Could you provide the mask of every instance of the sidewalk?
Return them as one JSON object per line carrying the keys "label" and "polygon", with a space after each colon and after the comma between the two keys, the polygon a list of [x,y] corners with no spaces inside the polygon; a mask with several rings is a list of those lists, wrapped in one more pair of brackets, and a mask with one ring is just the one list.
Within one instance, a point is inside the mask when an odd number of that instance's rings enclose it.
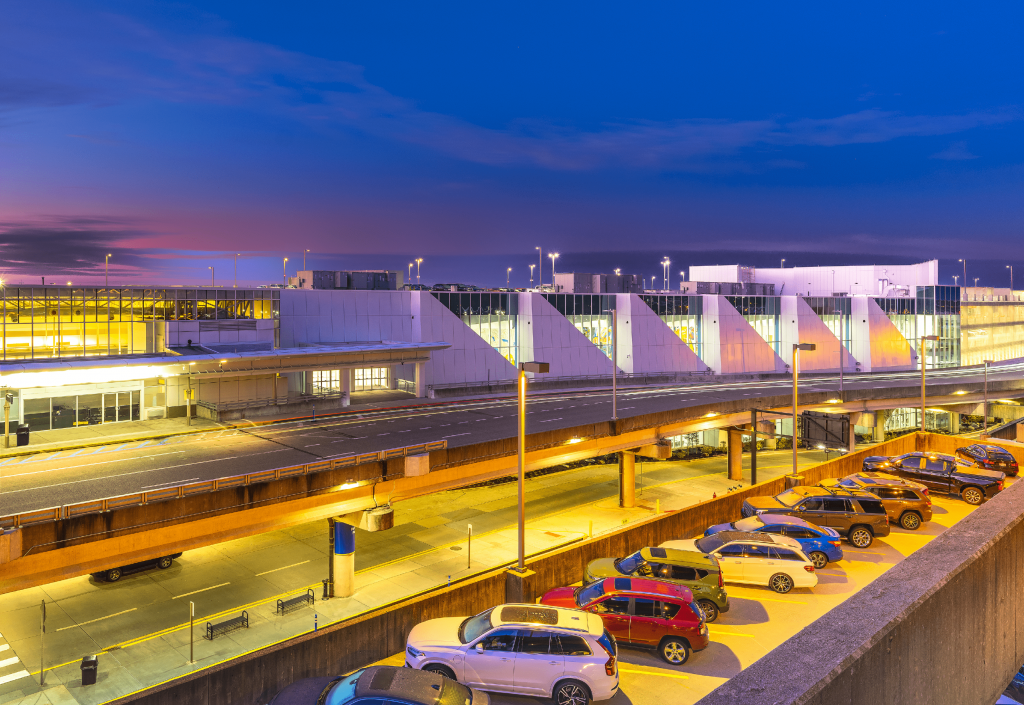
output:
{"label": "sidewalk", "polygon": [[[18,661],[0,669],[0,703],[26,705],[96,705],[308,631],[435,587],[513,561],[517,550],[515,483],[445,492],[396,504],[396,527],[380,533],[357,532],[357,592],[352,598],[319,600],[327,563],[326,526],[312,524],[188,552],[174,569],[127,577],[114,586],[79,578],[0,597],[0,620],[11,646],[7,651]],[[671,461],[637,464],[637,508],[617,508],[617,466],[593,466],[533,478],[527,484],[527,552],[534,554],[651,517],[660,501],[661,511],[678,510],[727,491],[737,483],[726,478],[724,458],[690,461]],[[206,623],[234,616],[246,609],[250,627],[208,641],[202,637]],[[788,472],[790,455],[785,451],[760,453],[759,474],[764,481]],[[301,608],[283,617],[275,614],[276,599],[302,593],[311,586],[318,598],[313,609]],[[39,687],[39,602],[48,600],[46,686]],[[81,656],[99,653],[99,677],[96,685],[82,687],[79,666]],[[189,599],[196,602],[195,664],[189,664],[189,624],[168,615],[187,615]],[[802,453],[802,466],[823,461],[821,453]],[[472,554],[467,551],[468,523],[473,525]]]}

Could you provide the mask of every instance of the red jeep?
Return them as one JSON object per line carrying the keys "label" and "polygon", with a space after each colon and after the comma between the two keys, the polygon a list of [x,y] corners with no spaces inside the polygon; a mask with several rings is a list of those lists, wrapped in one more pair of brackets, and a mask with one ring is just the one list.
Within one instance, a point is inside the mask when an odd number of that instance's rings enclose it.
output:
{"label": "red jeep", "polygon": [[636,646],[657,649],[660,656],[668,663],[678,666],[687,662],[691,651],[700,651],[707,647],[709,639],[703,611],[694,603],[691,590],[684,586],[656,580],[624,577],[602,579],[581,587],[560,587],[547,592],[541,599],[542,604],[580,609],[600,615],[608,632],[621,642]]}

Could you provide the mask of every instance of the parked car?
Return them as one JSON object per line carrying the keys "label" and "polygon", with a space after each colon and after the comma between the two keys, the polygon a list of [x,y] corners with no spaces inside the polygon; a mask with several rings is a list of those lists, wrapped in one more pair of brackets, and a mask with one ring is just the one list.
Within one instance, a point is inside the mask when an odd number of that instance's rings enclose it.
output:
{"label": "parked car", "polygon": [[704,612],[695,604],[691,590],[687,587],[658,580],[616,577],[599,580],[580,587],[561,587],[547,592],[541,599],[541,604],[580,609],[601,616],[605,627],[619,643],[626,643],[644,648],[655,648],[663,660],[672,665],[682,665],[689,659],[691,651],[701,651],[707,647],[709,640]]}
{"label": "parked car", "polygon": [[389,666],[372,666],[344,676],[301,679],[284,688],[270,701],[270,705],[344,705],[357,700],[364,704],[389,702],[395,705],[488,705],[489,699],[486,693],[472,689],[436,673]]}
{"label": "parked car", "polygon": [[694,540],[677,540],[664,543],[661,547],[682,550],[696,550],[714,555],[719,561],[725,582],[752,584],[766,586],[779,593],[788,593],[793,587],[810,588],[818,584],[813,565],[794,539],[774,534],[734,531],[724,531]]}
{"label": "parked car", "polygon": [[800,517],[813,524],[834,529],[854,546],[861,549],[869,547],[875,538],[889,536],[890,528],[886,511],[877,497],[864,491],[833,488],[799,486],[788,489],[774,497],[751,497],[744,501],[741,512],[745,518],[760,513],[783,514]]}
{"label": "parked car", "polygon": [[932,504],[927,488],[922,484],[887,473],[866,471],[849,475],[841,479],[826,479],[819,483],[820,487],[868,491],[881,500],[891,524],[897,524],[908,530],[917,530],[923,522],[932,521]]}
{"label": "parked car", "polygon": [[887,472],[925,485],[931,493],[939,492],[960,497],[969,504],[978,505],[987,499],[991,499],[1003,489],[1005,478],[1004,472],[974,467],[952,455],[920,452],[914,452],[890,458],[891,465]]}
{"label": "parked car", "polygon": [[618,691],[617,645],[615,639],[605,628],[600,616],[580,610],[530,604],[504,604],[484,611],[474,616],[433,619],[416,625],[407,638],[406,665],[412,668],[436,672],[470,686],[484,690],[555,699],[556,705],[585,705],[591,701],[610,699]]}
{"label": "parked car", "polygon": [[92,574],[93,577],[99,580],[104,580],[108,582],[115,582],[121,579],[122,576],[153,568],[166,569],[171,567],[173,560],[178,558],[183,554],[181,552],[165,556],[110,569]]}
{"label": "parked car", "polygon": [[678,551],[655,547],[642,549],[624,558],[601,558],[591,561],[585,569],[583,583],[591,583],[602,578],[627,576],[650,577],[673,582],[690,588],[697,604],[703,611],[708,622],[714,622],[720,613],[729,611],[728,596],[724,588],[720,567],[716,557],[693,551]]}
{"label": "parked car", "polygon": [[1018,473],[1018,465],[1013,455],[1006,450],[998,446],[987,444],[975,444],[959,448],[955,451],[955,456],[975,466],[990,470],[1000,471],[1011,477],[1016,477]]}
{"label": "parked car", "polygon": [[836,530],[817,526],[799,517],[765,513],[729,523],[716,525],[708,528],[703,535],[708,536],[724,531],[735,531],[776,534],[796,540],[816,569],[822,569],[831,561],[841,561],[843,556],[839,534]]}

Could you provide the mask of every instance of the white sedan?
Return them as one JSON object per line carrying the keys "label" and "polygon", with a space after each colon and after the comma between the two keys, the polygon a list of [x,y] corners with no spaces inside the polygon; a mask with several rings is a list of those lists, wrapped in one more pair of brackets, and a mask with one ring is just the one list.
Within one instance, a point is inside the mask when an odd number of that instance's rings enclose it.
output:
{"label": "white sedan", "polygon": [[788,593],[793,587],[808,588],[814,587],[818,581],[813,565],[796,540],[783,536],[770,534],[732,531],[724,531],[694,540],[676,540],[663,543],[660,547],[680,550],[693,551],[715,555],[720,565],[723,580],[727,582],[767,586],[779,593]]}

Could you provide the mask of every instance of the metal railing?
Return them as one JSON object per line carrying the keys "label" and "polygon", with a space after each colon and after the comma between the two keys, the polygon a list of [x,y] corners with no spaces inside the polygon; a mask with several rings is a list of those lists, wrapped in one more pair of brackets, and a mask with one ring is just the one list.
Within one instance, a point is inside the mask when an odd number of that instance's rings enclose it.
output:
{"label": "metal railing", "polygon": [[[704,381],[710,376],[714,375],[712,370],[697,372],[632,373],[621,373],[616,376],[618,380],[639,384],[691,381]],[[602,375],[563,376],[550,378],[536,379],[533,386],[578,382],[586,384],[601,383],[611,384],[612,375]],[[454,383],[436,384],[429,385],[428,389],[436,390],[462,388],[488,387],[510,385],[514,387],[517,381],[515,378],[507,379]]]}
{"label": "metal railing", "polygon": [[148,491],[47,508],[0,517],[0,529],[8,529],[48,522],[52,522],[157,502],[166,501],[227,489],[322,472],[373,462],[382,462],[392,459],[447,449],[447,439],[428,443],[378,451],[300,465],[273,469],[162,488]]}
{"label": "metal railing", "polygon": [[314,402],[321,400],[341,399],[344,395],[340,392],[329,392],[325,393],[303,394],[290,394],[284,397],[242,400],[230,402],[213,402],[201,400],[194,402],[195,406],[217,411],[244,409],[248,408],[286,405],[291,403]]}

